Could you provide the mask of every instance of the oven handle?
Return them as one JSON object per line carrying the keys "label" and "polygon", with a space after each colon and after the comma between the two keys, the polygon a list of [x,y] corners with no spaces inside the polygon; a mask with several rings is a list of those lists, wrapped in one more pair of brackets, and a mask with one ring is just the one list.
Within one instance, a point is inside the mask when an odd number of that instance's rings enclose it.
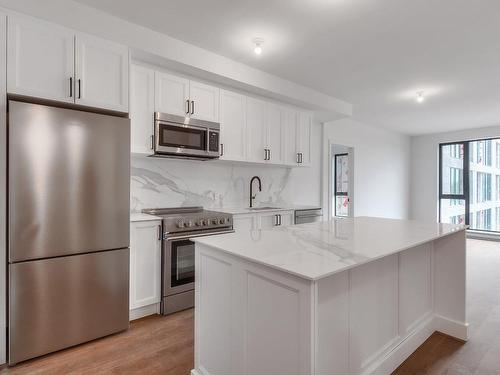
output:
{"label": "oven handle", "polygon": [[224,231],[214,232],[198,234],[189,235],[185,235],[173,236],[164,235],[164,239],[168,241],[175,240],[189,239],[192,238],[201,237],[205,236],[223,234],[233,233],[236,231],[232,230],[226,230]]}

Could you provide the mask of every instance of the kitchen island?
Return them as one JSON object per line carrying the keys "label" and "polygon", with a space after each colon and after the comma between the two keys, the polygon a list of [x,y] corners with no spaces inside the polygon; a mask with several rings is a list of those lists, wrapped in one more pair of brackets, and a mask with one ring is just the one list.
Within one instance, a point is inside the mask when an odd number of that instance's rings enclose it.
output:
{"label": "kitchen island", "polygon": [[280,375],[389,374],[436,330],[463,340],[468,339],[468,326],[466,320],[466,226],[364,217],[357,217],[258,231],[248,231],[196,239],[195,366],[191,375]]}

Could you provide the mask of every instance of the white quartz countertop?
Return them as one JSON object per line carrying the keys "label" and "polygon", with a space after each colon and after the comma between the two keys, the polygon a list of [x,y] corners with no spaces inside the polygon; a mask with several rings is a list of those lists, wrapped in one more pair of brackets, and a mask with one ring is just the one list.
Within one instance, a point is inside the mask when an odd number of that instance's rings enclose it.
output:
{"label": "white quartz countertop", "polygon": [[133,222],[147,221],[162,220],[162,217],[148,214],[140,213],[131,213],[130,216],[130,221]]}
{"label": "white quartz countertop", "polygon": [[263,209],[252,209],[248,207],[232,207],[216,208],[210,209],[217,211],[235,215],[242,214],[253,214],[261,212],[287,211],[298,210],[320,209],[322,207],[311,205],[313,206],[300,205],[296,205],[280,207],[276,207],[270,204],[271,207]]}
{"label": "white quartz countertop", "polygon": [[194,241],[251,261],[272,267],[309,280],[317,280],[331,275],[419,245],[465,229],[466,225],[458,225],[367,217],[334,219],[332,220],[257,231],[240,231],[235,233],[196,238]]}

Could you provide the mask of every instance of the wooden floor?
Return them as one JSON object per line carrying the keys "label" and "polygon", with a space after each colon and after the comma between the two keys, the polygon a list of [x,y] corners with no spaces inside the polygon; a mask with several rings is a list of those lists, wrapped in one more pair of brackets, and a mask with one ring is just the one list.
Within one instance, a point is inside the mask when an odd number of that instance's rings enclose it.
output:
{"label": "wooden floor", "polygon": [[[146,374],[188,375],[193,366],[193,309],[165,317],[156,316],[133,322],[128,331],[34,360],[26,362],[12,368],[3,368],[0,373],[17,374]],[[400,375],[424,374],[441,375],[487,375],[500,374],[500,242],[491,242],[468,240],[468,308],[471,336],[468,342],[464,343],[436,332],[392,374]]]}

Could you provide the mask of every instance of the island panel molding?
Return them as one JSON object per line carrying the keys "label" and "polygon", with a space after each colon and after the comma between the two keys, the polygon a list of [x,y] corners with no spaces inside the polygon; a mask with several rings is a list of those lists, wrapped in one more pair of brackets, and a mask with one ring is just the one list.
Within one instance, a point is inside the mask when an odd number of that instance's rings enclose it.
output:
{"label": "island panel molding", "polygon": [[[191,375],[256,374],[338,375],[353,374],[387,374],[392,372],[436,330],[464,340],[468,338],[465,308],[465,226],[460,226],[367,218],[355,218],[340,227],[334,224],[317,223],[271,230],[257,230],[196,240],[195,366]],[[324,269],[313,278],[302,268],[302,275],[290,264],[294,262],[311,264],[314,259],[306,253],[313,253],[323,261],[337,257],[337,272]],[[386,252],[374,239],[373,227],[382,228],[386,225],[408,229],[404,236],[387,240]],[[249,237],[254,244],[255,255],[251,256],[243,251]],[[232,241],[228,237],[239,240],[240,248]],[[383,230],[378,235],[383,239],[385,234]],[[345,263],[341,270],[338,263]],[[361,237],[371,240],[362,242]]]}

